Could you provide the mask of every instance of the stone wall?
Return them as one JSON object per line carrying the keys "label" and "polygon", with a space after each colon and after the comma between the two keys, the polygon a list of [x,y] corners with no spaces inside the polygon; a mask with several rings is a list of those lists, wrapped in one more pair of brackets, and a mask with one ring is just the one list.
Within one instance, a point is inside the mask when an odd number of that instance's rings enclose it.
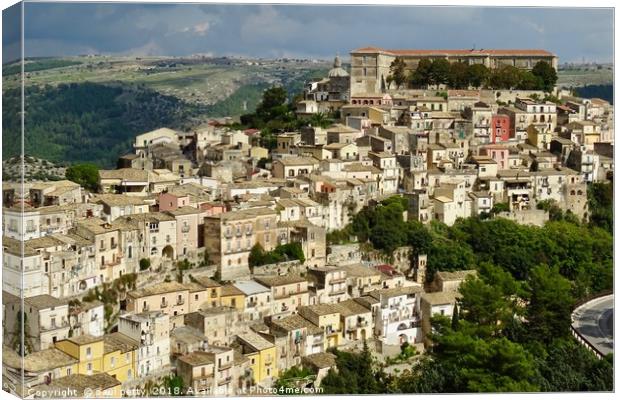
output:
{"label": "stone wall", "polygon": [[336,245],[330,245],[328,246],[326,262],[327,265],[340,265],[353,264],[360,263],[362,259],[359,243],[350,243],[352,244]]}
{"label": "stone wall", "polygon": [[497,215],[500,217],[505,218],[514,221],[519,224],[532,225],[542,227],[549,218],[549,214],[547,211],[535,209],[529,210],[517,210],[509,212],[502,212]]}
{"label": "stone wall", "polygon": [[297,260],[288,261],[277,263],[258,266],[253,267],[253,276],[278,275],[299,275],[305,273],[307,269],[304,265]]}

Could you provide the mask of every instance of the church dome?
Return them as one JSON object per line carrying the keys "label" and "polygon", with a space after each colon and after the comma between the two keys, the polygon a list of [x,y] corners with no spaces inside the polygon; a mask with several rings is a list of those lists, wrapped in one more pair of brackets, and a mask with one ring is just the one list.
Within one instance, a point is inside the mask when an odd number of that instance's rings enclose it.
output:
{"label": "church dome", "polygon": [[348,77],[349,75],[347,71],[341,67],[341,61],[339,57],[340,56],[336,56],[334,60],[333,68],[328,72],[328,76],[329,78],[336,77]]}

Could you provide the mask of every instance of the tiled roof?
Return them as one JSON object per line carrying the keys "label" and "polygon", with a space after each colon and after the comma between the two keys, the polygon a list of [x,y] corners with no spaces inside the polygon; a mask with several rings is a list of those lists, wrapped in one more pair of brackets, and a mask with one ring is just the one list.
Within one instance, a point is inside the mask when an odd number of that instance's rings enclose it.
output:
{"label": "tiled roof", "polygon": [[158,295],[168,293],[181,291],[188,290],[184,285],[175,281],[170,282],[163,282],[140,289],[131,291],[127,294],[134,298],[138,298],[147,296]]}
{"label": "tiled roof", "polygon": [[550,51],[539,49],[428,49],[385,49],[374,47],[367,47],[354,50],[350,53],[367,53],[371,54],[378,53],[383,53],[398,56],[434,56],[455,55],[472,56],[476,55],[483,56],[489,55],[496,56],[554,56]]}
{"label": "tiled roof", "polygon": [[60,350],[53,348],[30,353],[22,359],[17,352],[7,346],[4,346],[2,354],[3,364],[6,366],[17,369],[21,369],[23,361],[23,367],[25,371],[31,372],[48,371],[57,368],[77,363],[77,360]]}
{"label": "tiled roof", "polygon": [[243,334],[238,335],[238,339],[243,342],[247,344],[256,350],[259,351],[265,350],[274,347],[274,344],[269,341],[259,334],[252,331],[249,331]]}

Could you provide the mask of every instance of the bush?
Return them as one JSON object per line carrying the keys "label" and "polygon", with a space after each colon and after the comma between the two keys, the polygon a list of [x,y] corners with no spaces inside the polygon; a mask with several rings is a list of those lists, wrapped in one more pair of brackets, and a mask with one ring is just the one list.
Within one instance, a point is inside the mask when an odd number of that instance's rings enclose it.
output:
{"label": "bush", "polygon": [[141,271],[143,271],[149,269],[151,265],[150,259],[144,258],[139,261],[140,272]]}

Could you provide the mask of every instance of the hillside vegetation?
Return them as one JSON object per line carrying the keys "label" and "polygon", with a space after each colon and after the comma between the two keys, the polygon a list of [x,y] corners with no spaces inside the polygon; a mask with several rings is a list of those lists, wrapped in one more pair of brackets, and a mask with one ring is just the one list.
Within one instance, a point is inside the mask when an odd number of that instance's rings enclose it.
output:
{"label": "hillside vegetation", "polygon": [[[184,129],[205,110],[198,106],[187,104],[172,96],[166,96],[147,89],[124,85],[111,86],[92,83],[60,84],[56,87],[40,87],[32,86],[26,88],[25,147],[26,154],[56,162],[91,162],[103,167],[113,167],[119,155],[130,151],[133,138],[138,134],[164,126],[180,129]],[[3,157],[8,158],[20,153],[20,89],[6,90],[3,96],[4,117],[3,122]]]}

